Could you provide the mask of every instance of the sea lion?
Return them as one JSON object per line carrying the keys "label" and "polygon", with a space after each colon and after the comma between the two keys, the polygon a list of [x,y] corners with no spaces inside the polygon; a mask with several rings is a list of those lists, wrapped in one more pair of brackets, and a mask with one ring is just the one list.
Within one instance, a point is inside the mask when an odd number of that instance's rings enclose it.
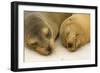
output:
{"label": "sea lion", "polygon": [[60,38],[62,43],[69,51],[73,52],[77,50],[78,49],[80,49],[78,48],[84,45],[90,41],[90,14],[74,14],[67,19],[61,24],[60,33]]}
{"label": "sea lion", "polygon": [[24,22],[25,26],[24,29],[25,27],[24,31],[24,35],[25,39],[24,38],[25,42],[25,47],[27,47],[33,49],[38,53],[42,55],[45,55],[46,56],[51,54],[54,48],[55,40],[57,36],[59,31],[60,25],[64,19],[65,19],[71,15],[71,14],[62,13],[48,12],[31,12],[25,11],[24,14],[24,19],[25,17]]}

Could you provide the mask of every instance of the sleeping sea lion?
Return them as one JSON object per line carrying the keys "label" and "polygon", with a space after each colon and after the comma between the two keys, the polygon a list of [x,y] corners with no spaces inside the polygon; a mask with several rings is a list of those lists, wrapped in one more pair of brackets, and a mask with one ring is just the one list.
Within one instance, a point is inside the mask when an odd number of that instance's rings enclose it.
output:
{"label": "sleeping sea lion", "polygon": [[25,42],[25,47],[33,49],[38,53],[42,55],[45,55],[46,56],[51,54],[54,48],[55,40],[57,36],[59,31],[60,25],[64,19],[68,18],[71,14],[60,13],[50,12],[31,12],[25,11],[24,14],[24,26],[25,24],[24,29],[24,34],[25,40],[24,38]]}
{"label": "sleeping sea lion", "polygon": [[88,14],[74,14],[67,19],[61,24],[60,33],[60,38],[62,43],[69,51],[73,52],[77,50],[78,49],[80,49],[78,48],[84,45],[90,41],[90,15]]}

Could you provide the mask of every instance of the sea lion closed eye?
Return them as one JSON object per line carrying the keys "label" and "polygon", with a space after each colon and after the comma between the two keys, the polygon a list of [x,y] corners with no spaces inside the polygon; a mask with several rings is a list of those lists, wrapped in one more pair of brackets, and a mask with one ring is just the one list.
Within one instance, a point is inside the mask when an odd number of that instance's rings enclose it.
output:
{"label": "sea lion closed eye", "polygon": [[60,13],[50,12],[31,12],[25,11],[24,18],[25,16],[24,25],[25,23],[24,32],[25,36],[24,34],[25,38],[25,47],[27,47],[34,50],[38,53],[42,55],[45,55],[46,56],[51,54],[52,53],[55,46],[54,43],[55,45],[55,40],[57,36],[59,31],[60,25],[64,19],[65,19],[71,15],[71,14]]}
{"label": "sea lion closed eye", "polygon": [[67,19],[61,24],[60,33],[60,38],[62,43],[69,51],[73,52],[77,50],[78,49],[80,49],[78,48],[84,45],[90,41],[90,15],[88,14],[73,14],[72,16]]}

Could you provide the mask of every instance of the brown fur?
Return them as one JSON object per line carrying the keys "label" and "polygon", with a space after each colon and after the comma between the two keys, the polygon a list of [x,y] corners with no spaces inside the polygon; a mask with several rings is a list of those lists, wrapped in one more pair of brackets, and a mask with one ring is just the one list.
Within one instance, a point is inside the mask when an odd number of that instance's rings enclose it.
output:
{"label": "brown fur", "polygon": [[24,19],[25,25],[25,33],[24,31],[25,35],[24,34],[25,38],[25,46],[29,48],[33,49],[37,52],[42,55],[47,55],[51,54],[54,48],[55,39],[57,36],[59,31],[60,25],[64,20],[64,19],[68,18],[71,14],[60,13],[56,13],[52,12],[51,13],[47,12],[25,12],[25,21]]}
{"label": "brown fur", "polygon": [[68,50],[72,52],[78,50],[76,49],[80,49],[78,48],[84,45],[90,41],[90,15],[88,14],[73,14],[72,16],[67,19],[61,24],[60,33],[60,38],[62,43]]}

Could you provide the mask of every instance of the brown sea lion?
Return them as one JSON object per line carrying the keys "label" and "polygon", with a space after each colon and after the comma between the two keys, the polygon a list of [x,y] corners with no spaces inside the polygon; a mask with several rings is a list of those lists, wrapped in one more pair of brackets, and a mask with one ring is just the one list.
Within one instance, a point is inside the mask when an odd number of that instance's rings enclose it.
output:
{"label": "brown sea lion", "polygon": [[88,14],[73,14],[72,16],[67,19],[61,24],[60,33],[60,38],[62,43],[69,51],[73,52],[77,50],[78,49],[80,49],[78,48],[84,45],[90,41],[90,15]]}
{"label": "brown sea lion", "polygon": [[57,36],[59,31],[60,25],[64,20],[64,19],[68,18],[71,14],[60,13],[50,12],[31,12],[25,11],[24,14],[24,18],[25,18],[24,22],[25,26],[24,28],[25,28],[24,32],[25,40],[24,38],[25,42],[25,47],[33,49],[38,53],[42,55],[50,55],[52,52],[54,48],[55,40]]}

